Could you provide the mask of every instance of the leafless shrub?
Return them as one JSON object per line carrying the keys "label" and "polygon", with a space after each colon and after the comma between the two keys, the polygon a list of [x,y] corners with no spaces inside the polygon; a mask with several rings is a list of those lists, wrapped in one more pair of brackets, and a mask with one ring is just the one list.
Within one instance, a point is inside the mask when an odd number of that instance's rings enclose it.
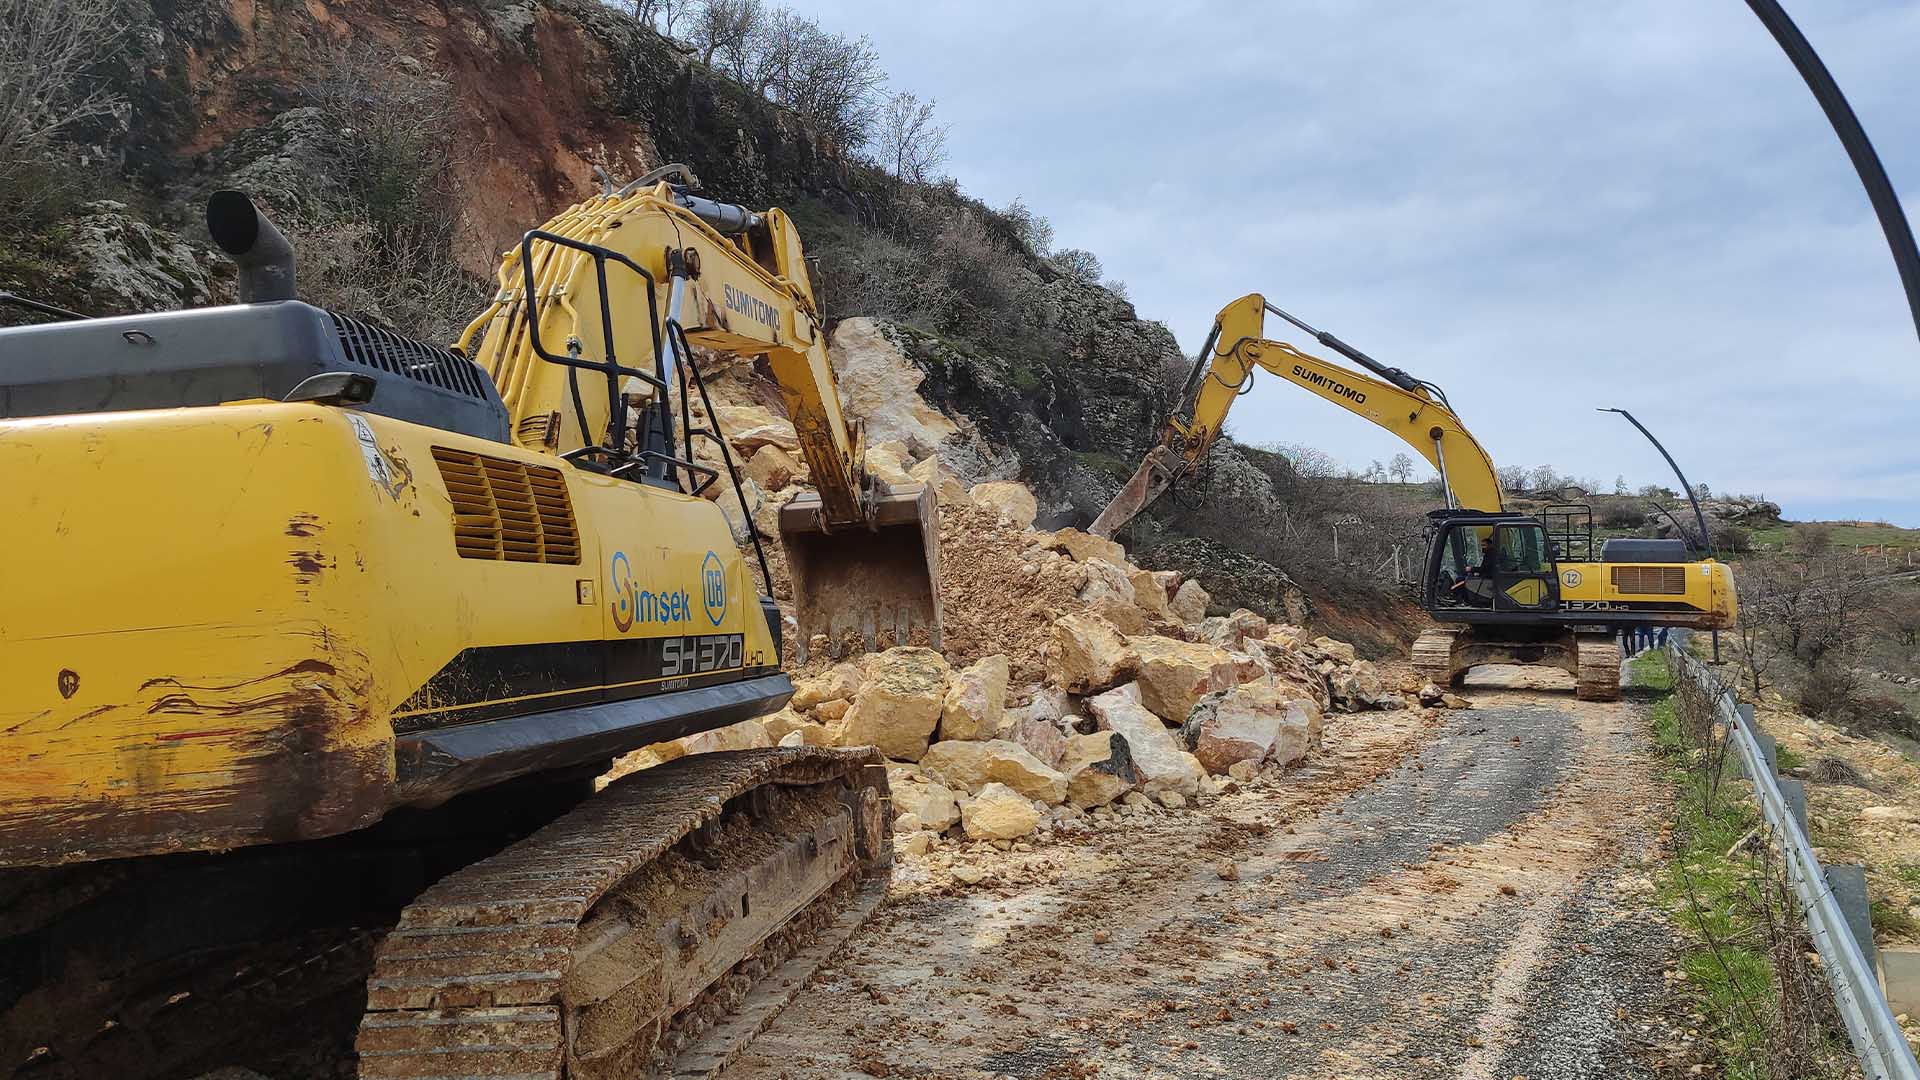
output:
{"label": "leafless shrub", "polygon": [[702,63],[726,72],[742,82],[747,82],[750,47],[760,33],[766,14],[759,0],[703,0],[693,11],[688,26],[688,41],[700,51]]}
{"label": "leafless shrub", "polygon": [[78,123],[112,113],[122,103],[108,88],[89,77],[88,70],[103,54],[115,47],[120,31],[112,0],[0,0],[0,228],[18,228],[38,218],[68,190],[72,173],[56,152],[60,137]]}
{"label": "leafless shrub", "polygon": [[1020,197],[1016,197],[998,213],[1007,220],[1022,243],[1036,256],[1046,257],[1051,250],[1054,237],[1054,228],[1046,218],[1032,211]]}
{"label": "leafless shrub", "polygon": [[1054,253],[1051,260],[1067,277],[1085,284],[1095,284],[1101,279],[1103,271],[1100,261],[1093,253],[1083,249],[1069,248]]}
{"label": "leafless shrub", "polygon": [[632,9],[634,17],[664,36],[672,37],[678,34],[682,25],[698,6],[693,0],[634,0]]}
{"label": "leafless shrub", "polygon": [[332,179],[338,194],[288,224],[299,256],[302,292],[316,302],[360,314],[430,340],[447,341],[460,330],[482,296],[483,284],[460,268],[451,254],[457,228],[458,108],[451,88],[411,59],[366,45],[353,45],[333,54],[303,90],[340,136],[342,166]]}
{"label": "leafless shrub", "polygon": [[910,182],[926,182],[945,161],[948,126],[934,121],[935,104],[932,100],[922,101],[909,91],[892,95],[881,113],[876,138],[876,155],[898,180]]}

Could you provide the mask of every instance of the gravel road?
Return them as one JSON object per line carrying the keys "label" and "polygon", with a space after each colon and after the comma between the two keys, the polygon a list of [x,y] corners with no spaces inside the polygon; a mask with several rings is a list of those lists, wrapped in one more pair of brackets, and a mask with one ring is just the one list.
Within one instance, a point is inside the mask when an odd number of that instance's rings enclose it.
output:
{"label": "gravel road", "polygon": [[1665,988],[1668,934],[1642,897],[1666,793],[1654,776],[1637,705],[1579,703],[1564,689],[1524,689],[1532,673],[1500,672],[1470,690],[1472,711],[1376,713],[1332,718],[1325,747],[1305,769],[1245,786],[1190,812],[1141,811],[1116,825],[1007,852],[954,844],[900,867],[890,903],[725,1075],[732,1080],[882,1076],[975,1078],[1452,1076],[1493,1080],[1657,1076],[1676,1004]]}

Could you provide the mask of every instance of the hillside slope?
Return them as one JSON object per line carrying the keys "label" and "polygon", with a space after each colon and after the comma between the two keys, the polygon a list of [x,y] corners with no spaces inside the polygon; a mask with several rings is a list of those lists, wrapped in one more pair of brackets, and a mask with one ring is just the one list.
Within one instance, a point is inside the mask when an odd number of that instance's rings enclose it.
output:
{"label": "hillside slope", "polygon": [[[690,164],[712,198],[785,207],[801,226],[828,319],[880,318],[927,377],[922,392],[939,408],[972,421],[981,453],[958,461],[964,481],[1019,477],[1037,492],[1043,525],[1089,522],[1154,438],[1186,361],[1172,335],[1113,292],[1065,272],[1033,249],[1027,220],[969,199],[952,181],[907,184],[829,144],[789,112],[702,64],[692,51],[611,8],[583,0],[184,0],[126,5],[123,26],[88,73],[118,106],[67,132],[64,196],[39,216],[0,228],[0,287],[98,315],[226,302],[232,271],[210,246],[199,213],[207,193],[227,185],[251,191],[296,242],[303,296],[426,338],[448,340],[485,301],[497,255],[526,229],[598,190],[597,172],[623,181],[671,161]],[[1206,488],[1212,515],[1234,527],[1207,529],[1170,501],[1130,537],[1147,562],[1194,570],[1217,595],[1286,618],[1280,548],[1247,542],[1248,526],[1277,520],[1279,459],[1223,445]],[[1348,585],[1312,586],[1328,598]],[[0,324],[23,318],[0,308]]]}

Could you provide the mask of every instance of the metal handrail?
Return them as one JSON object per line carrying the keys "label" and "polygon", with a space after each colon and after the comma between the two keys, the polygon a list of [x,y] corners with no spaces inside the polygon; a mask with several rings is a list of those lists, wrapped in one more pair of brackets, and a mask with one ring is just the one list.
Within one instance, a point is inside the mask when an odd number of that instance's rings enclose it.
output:
{"label": "metal handrail", "polygon": [[1677,671],[1707,692],[1752,782],[1763,816],[1780,842],[1787,876],[1806,918],[1838,1011],[1867,1080],[1920,1080],[1920,1067],[1881,990],[1879,982],[1848,925],[1823,870],[1799,822],[1794,817],[1748,721],[1739,712],[1734,695],[1702,661],[1686,652],[1682,643],[1676,640],[1666,647]]}

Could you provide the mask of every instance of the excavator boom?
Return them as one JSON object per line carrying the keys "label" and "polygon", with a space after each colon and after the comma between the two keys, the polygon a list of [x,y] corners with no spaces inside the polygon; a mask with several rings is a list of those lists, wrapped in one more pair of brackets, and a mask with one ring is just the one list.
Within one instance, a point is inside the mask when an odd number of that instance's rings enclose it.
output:
{"label": "excavator boom", "polygon": [[[794,591],[797,653],[803,660],[816,634],[838,642],[852,634],[875,648],[883,630],[902,645],[917,635],[938,647],[941,623],[937,513],[930,487],[894,491],[865,471],[863,432],[844,416],[796,228],[779,209],[757,212],[692,196],[681,185],[660,183],[586,200],[532,233],[502,261],[497,298],[467,329],[460,342],[499,385],[521,446],[606,460],[615,471],[639,469],[662,483],[694,457],[692,437],[714,434],[691,419],[689,399],[703,393],[693,347],[765,358],[796,432],[813,490],[796,495],[777,515]],[[678,425],[688,444],[675,462],[669,434]],[[682,413],[675,417],[670,392],[678,392]]]}

